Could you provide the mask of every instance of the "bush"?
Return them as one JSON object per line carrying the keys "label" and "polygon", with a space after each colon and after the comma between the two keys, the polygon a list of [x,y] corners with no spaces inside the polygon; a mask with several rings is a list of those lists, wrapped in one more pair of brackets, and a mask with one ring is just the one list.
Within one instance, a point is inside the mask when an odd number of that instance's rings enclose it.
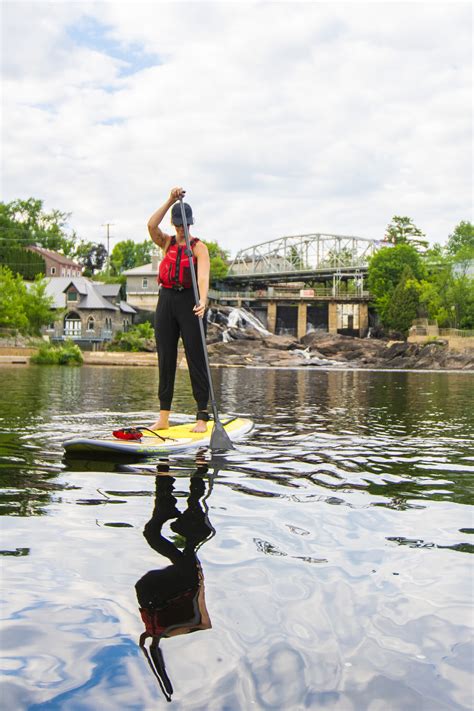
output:
{"label": "bush", "polygon": [[116,351],[127,351],[132,352],[147,351],[149,352],[155,350],[154,331],[151,323],[147,321],[143,323],[135,325],[125,332],[118,331],[109,346],[107,350]]}
{"label": "bush", "polygon": [[83,361],[82,353],[79,347],[70,340],[66,340],[62,345],[55,345],[48,343],[42,343],[37,354],[31,357],[31,362],[35,364],[48,365],[62,365],[75,366],[82,365]]}

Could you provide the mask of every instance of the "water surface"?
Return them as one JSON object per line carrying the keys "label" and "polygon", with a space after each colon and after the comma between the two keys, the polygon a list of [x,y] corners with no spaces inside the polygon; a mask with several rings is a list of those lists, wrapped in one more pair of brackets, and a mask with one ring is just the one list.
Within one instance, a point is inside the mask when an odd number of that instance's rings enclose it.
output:
{"label": "water surface", "polygon": [[[254,709],[330,709],[340,711],[471,709],[472,631],[473,472],[474,380],[471,373],[450,373],[215,369],[216,392],[224,410],[255,418],[255,432],[224,458],[213,459],[207,454],[138,464],[63,460],[61,441],[74,434],[108,433],[116,425],[150,422],[155,413],[157,376],[153,368],[4,367],[0,414],[0,502],[2,517],[2,707],[16,709],[153,709],[167,707],[166,695],[176,709],[231,711]],[[145,656],[150,640],[139,640],[146,628],[139,611],[136,583],[144,601],[153,595],[173,601],[165,609],[176,635],[161,639],[161,686]],[[194,411],[186,372],[178,372],[176,407],[181,413]]]}

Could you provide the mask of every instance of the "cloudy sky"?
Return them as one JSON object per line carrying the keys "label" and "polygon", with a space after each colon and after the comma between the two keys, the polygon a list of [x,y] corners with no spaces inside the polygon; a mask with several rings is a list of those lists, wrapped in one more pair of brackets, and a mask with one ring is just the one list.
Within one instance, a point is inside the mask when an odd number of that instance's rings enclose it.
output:
{"label": "cloudy sky", "polygon": [[32,197],[43,199],[46,208],[72,212],[70,224],[82,239],[98,241],[106,234],[102,223],[112,222],[115,239],[145,240],[147,217],[165,200],[172,185],[184,185],[196,216],[195,235],[218,242],[233,254],[241,248],[286,234],[321,232],[381,238],[392,215],[409,215],[432,241],[444,242],[458,221],[472,219],[471,85],[472,15],[470,2],[374,2],[370,3],[264,2],[12,2],[2,1],[3,142],[2,200]]}

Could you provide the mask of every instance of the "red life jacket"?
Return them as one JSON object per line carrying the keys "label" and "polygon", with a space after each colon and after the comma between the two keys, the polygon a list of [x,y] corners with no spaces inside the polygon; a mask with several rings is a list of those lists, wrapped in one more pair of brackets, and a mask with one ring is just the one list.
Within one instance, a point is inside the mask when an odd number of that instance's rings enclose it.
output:
{"label": "red life jacket", "polygon": [[[169,289],[192,288],[192,283],[191,271],[189,257],[186,253],[186,244],[178,246],[175,237],[172,237],[169,247],[164,257],[160,263],[157,278],[158,283],[165,288]],[[191,250],[198,241],[198,238],[192,238],[190,242]],[[196,268],[197,262],[196,257],[193,256],[193,262]]]}

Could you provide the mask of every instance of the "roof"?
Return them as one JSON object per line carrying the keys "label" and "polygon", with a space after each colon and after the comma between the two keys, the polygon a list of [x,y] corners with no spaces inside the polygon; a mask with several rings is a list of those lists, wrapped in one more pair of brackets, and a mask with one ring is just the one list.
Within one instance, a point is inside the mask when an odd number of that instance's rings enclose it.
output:
{"label": "roof", "polygon": [[62,254],[36,245],[30,245],[25,248],[32,251],[33,251],[45,257],[47,257],[67,266],[73,267],[82,271],[83,267],[78,263]]}
{"label": "roof", "polygon": [[136,314],[137,310],[125,301],[120,301],[119,306],[121,311],[125,313],[131,313]]}
{"label": "roof", "polygon": [[156,276],[157,270],[153,267],[152,263],[144,265],[127,270],[123,271],[122,274],[126,276],[152,276],[152,277]]}
{"label": "roof", "polygon": [[95,288],[102,296],[107,297],[116,297],[120,291],[121,285],[120,283],[108,283],[94,282]]}
{"label": "roof", "polygon": [[99,293],[94,282],[84,277],[78,277],[74,278],[66,277],[53,277],[47,280],[46,294],[54,297],[53,308],[65,308],[67,304],[65,291],[72,285],[80,295],[82,297],[75,307],[81,309],[100,309],[112,311],[118,311],[119,307],[112,304]]}

